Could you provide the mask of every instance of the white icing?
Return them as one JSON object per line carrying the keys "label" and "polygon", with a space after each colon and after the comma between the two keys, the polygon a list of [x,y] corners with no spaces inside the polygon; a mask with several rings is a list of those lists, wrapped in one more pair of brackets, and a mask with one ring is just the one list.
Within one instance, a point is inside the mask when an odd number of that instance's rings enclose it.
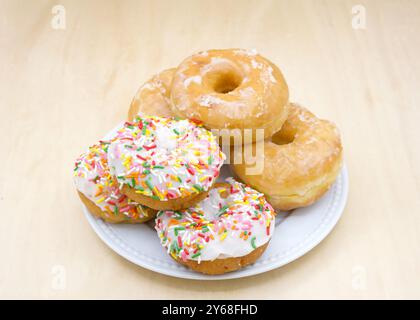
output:
{"label": "white icing", "polygon": [[[264,195],[236,181],[232,178],[228,178],[226,182],[230,185],[232,189],[227,188],[224,186],[211,189],[208,196],[195,206],[182,212],[164,211],[159,212],[156,219],[156,229],[161,240],[162,245],[167,248],[168,252],[175,255],[184,260],[190,260],[205,261],[231,257],[240,257],[249,254],[256,248],[265,244],[271,239],[274,229],[274,212],[270,205],[264,200]],[[197,220],[197,215],[201,215],[200,222],[208,227],[208,232],[203,232],[203,229],[194,227],[191,223]],[[193,249],[195,244],[202,246],[199,256],[194,257]],[[177,254],[170,250],[175,246],[179,246],[179,239],[182,243],[182,249]],[[179,226],[184,226],[185,230],[178,230]],[[259,213],[259,218],[251,219],[257,217],[255,212]],[[178,224],[173,223],[174,219],[178,220]],[[198,236],[199,233],[203,234],[205,238]],[[183,250],[189,251],[188,256]],[[245,231],[251,235],[246,236]],[[210,241],[205,241],[208,236]],[[227,195],[225,199],[222,195]]]}
{"label": "white icing", "polygon": [[103,211],[109,214],[121,213],[132,218],[140,218],[144,217],[144,212],[141,207],[135,202],[130,200],[120,192],[117,181],[110,173],[109,167],[107,162],[106,147],[109,142],[101,142],[90,147],[88,151],[81,155],[76,161],[76,167],[74,173],[74,182],[77,189]]}
{"label": "white icing", "polygon": [[[108,157],[111,173],[116,176],[120,184],[126,184],[135,188],[137,192],[150,197],[158,197],[160,201],[164,201],[208,190],[217,176],[225,158],[219,147],[215,138],[210,132],[203,128],[197,126],[188,120],[173,120],[156,117],[143,117],[140,121],[150,124],[143,124],[144,132],[138,128],[136,121],[131,128],[127,125],[120,130],[116,140],[109,146]],[[157,192],[148,186],[149,185],[157,188]],[[137,180],[132,181],[133,175],[137,176]],[[165,197],[168,193],[170,198]],[[179,177],[181,181],[175,178]]]}

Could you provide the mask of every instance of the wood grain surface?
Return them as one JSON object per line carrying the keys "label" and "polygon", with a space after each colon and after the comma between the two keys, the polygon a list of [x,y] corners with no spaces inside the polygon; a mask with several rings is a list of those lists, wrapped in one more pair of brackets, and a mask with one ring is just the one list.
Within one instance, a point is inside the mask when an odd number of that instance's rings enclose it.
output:
{"label": "wood grain surface", "polygon": [[[0,298],[197,298],[420,298],[420,62],[420,1],[363,0],[237,1],[84,1],[0,1],[0,210],[3,218],[0,224]],[[350,180],[349,200],[343,217],[328,238],[307,255],[284,267],[261,275],[239,280],[204,282],[175,279],[137,267],[111,251],[95,234],[84,217],[72,181],[73,162],[78,155],[126,116],[129,104],[139,85],[157,71],[177,65],[182,59],[198,50],[231,47],[255,48],[278,65],[288,81],[292,99],[306,106],[319,116],[333,120],[341,128]],[[65,10],[65,29],[57,29],[56,21],[58,2]],[[357,28],[358,11],[356,5],[362,5],[366,14],[365,28]]]}

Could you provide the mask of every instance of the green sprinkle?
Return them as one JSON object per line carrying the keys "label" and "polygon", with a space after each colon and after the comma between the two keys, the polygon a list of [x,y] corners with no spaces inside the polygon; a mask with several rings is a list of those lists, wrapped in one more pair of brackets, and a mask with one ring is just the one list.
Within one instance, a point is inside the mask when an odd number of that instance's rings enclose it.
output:
{"label": "green sprinkle", "polygon": [[177,129],[173,129],[174,133],[178,135],[180,134],[178,130]]}
{"label": "green sprinkle", "polygon": [[220,215],[225,213],[229,207],[227,206],[229,205],[226,205],[222,207],[220,213]]}
{"label": "green sprinkle", "polygon": [[256,242],[256,237],[254,236],[251,240],[251,244],[254,249],[258,248],[256,246],[255,240]]}
{"label": "green sprinkle", "polygon": [[142,186],[138,185],[136,186],[135,187],[136,190],[144,191],[145,190]]}
{"label": "green sprinkle", "polygon": [[142,172],[145,174],[150,174],[150,170],[147,169]]}
{"label": "green sprinkle", "polygon": [[125,145],[125,149],[126,148],[132,149],[134,147],[131,145]]}
{"label": "green sprinkle", "polygon": [[177,180],[181,183],[182,183],[182,180],[180,176],[177,176]]}
{"label": "green sprinkle", "polygon": [[213,157],[211,154],[208,159],[208,163],[210,166],[213,162]]}
{"label": "green sprinkle", "polygon": [[135,179],[133,178],[131,179],[132,185],[133,189],[136,185]]}
{"label": "green sprinkle", "polygon": [[152,167],[151,166],[149,163],[145,162],[143,163],[143,167],[148,168]]}
{"label": "green sprinkle", "polygon": [[143,129],[141,130],[141,134],[144,135],[146,134],[146,130],[148,125],[149,125],[149,123],[145,121],[144,123],[143,121]]}
{"label": "green sprinkle", "polygon": [[144,148],[142,147],[140,147],[136,149],[136,151],[140,151]]}
{"label": "green sprinkle", "polygon": [[118,207],[119,206],[115,206],[114,209],[114,215],[118,215],[119,212]]}
{"label": "green sprinkle", "polygon": [[158,196],[154,195],[152,195],[151,198],[157,200],[161,200]]}
{"label": "green sprinkle", "polygon": [[202,192],[203,190],[203,189],[200,185],[196,184],[194,184],[193,187],[195,189],[199,192]]}
{"label": "green sprinkle", "polygon": [[133,129],[134,127],[135,126],[129,125],[127,125],[128,128]]}
{"label": "green sprinkle", "polygon": [[155,169],[164,169],[164,166],[156,165],[152,168]]}
{"label": "green sprinkle", "polygon": [[175,227],[174,230],[175,235],[178,236],[178,231],[186,230],[185,229],[185,227]]}
{"label": "green sprinkle", "polygon": [[145,181],[146,185],[150,188],[149,189],[153,190],[154,187],[152,183],[148,180]]}
{"label": "green sprinkle", "polygon": [[191,256],[191,258],[195,258],[201,255],[201,252],[199,252]]}

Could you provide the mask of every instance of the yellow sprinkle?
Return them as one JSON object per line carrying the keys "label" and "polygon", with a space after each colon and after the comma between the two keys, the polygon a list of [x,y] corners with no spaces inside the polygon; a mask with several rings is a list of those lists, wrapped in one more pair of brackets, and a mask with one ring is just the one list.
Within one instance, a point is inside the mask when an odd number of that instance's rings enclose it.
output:
{"label": "yellow sprinkle", "polygon": [[105,197],[102,197],[95,202],[98,204],[104,201],[105,199]]}
{"label": "yellow sprinkle", "polygon": [[155,187],[153,189],[154,193],[161,199],[163,198],[162,192],[161,194],[155,185]]}
{"label": "yellow sprinkle", "polygon": [[222,241],[226,238],[227,234],[227,232],[223,233],[220,237],[220,241]]}

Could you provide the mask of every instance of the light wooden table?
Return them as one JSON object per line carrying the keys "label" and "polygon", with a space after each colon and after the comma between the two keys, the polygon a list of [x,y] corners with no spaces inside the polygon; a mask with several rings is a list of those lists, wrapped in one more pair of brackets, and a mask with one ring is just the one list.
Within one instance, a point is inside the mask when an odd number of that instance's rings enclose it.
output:
{"label": "light wooden table", "polygon": [[[60,30],[54,1],[0,1],[0,128],[1,156],[0,179],[0,298],[366,298],[420,298],[420,36],[420,1],[361,0],[297,1],[72,1],[62,0],[66,15],[65,28]],[[186,56],[201,49],[226,47],[254,48],[275,62],[283,71],[289,83],[292,99],[306,105],[318,115],[335,121],[341,129],[345,146],[345,157],[350,177],[349,200],[344,215],[330,236],[306,256],[282,268],[251,278],[219,282],[201,282],[182,280],[160,275],[133,265],[111,251],[93,232],[83,215],[72,181],[73,160],[86,148],[126,116],[127,107],[138,86],[155,72],[176,65]],[[366,11],[366,27],[358,30],[358,11],[352,14],[352,6],[362,4]]]}

